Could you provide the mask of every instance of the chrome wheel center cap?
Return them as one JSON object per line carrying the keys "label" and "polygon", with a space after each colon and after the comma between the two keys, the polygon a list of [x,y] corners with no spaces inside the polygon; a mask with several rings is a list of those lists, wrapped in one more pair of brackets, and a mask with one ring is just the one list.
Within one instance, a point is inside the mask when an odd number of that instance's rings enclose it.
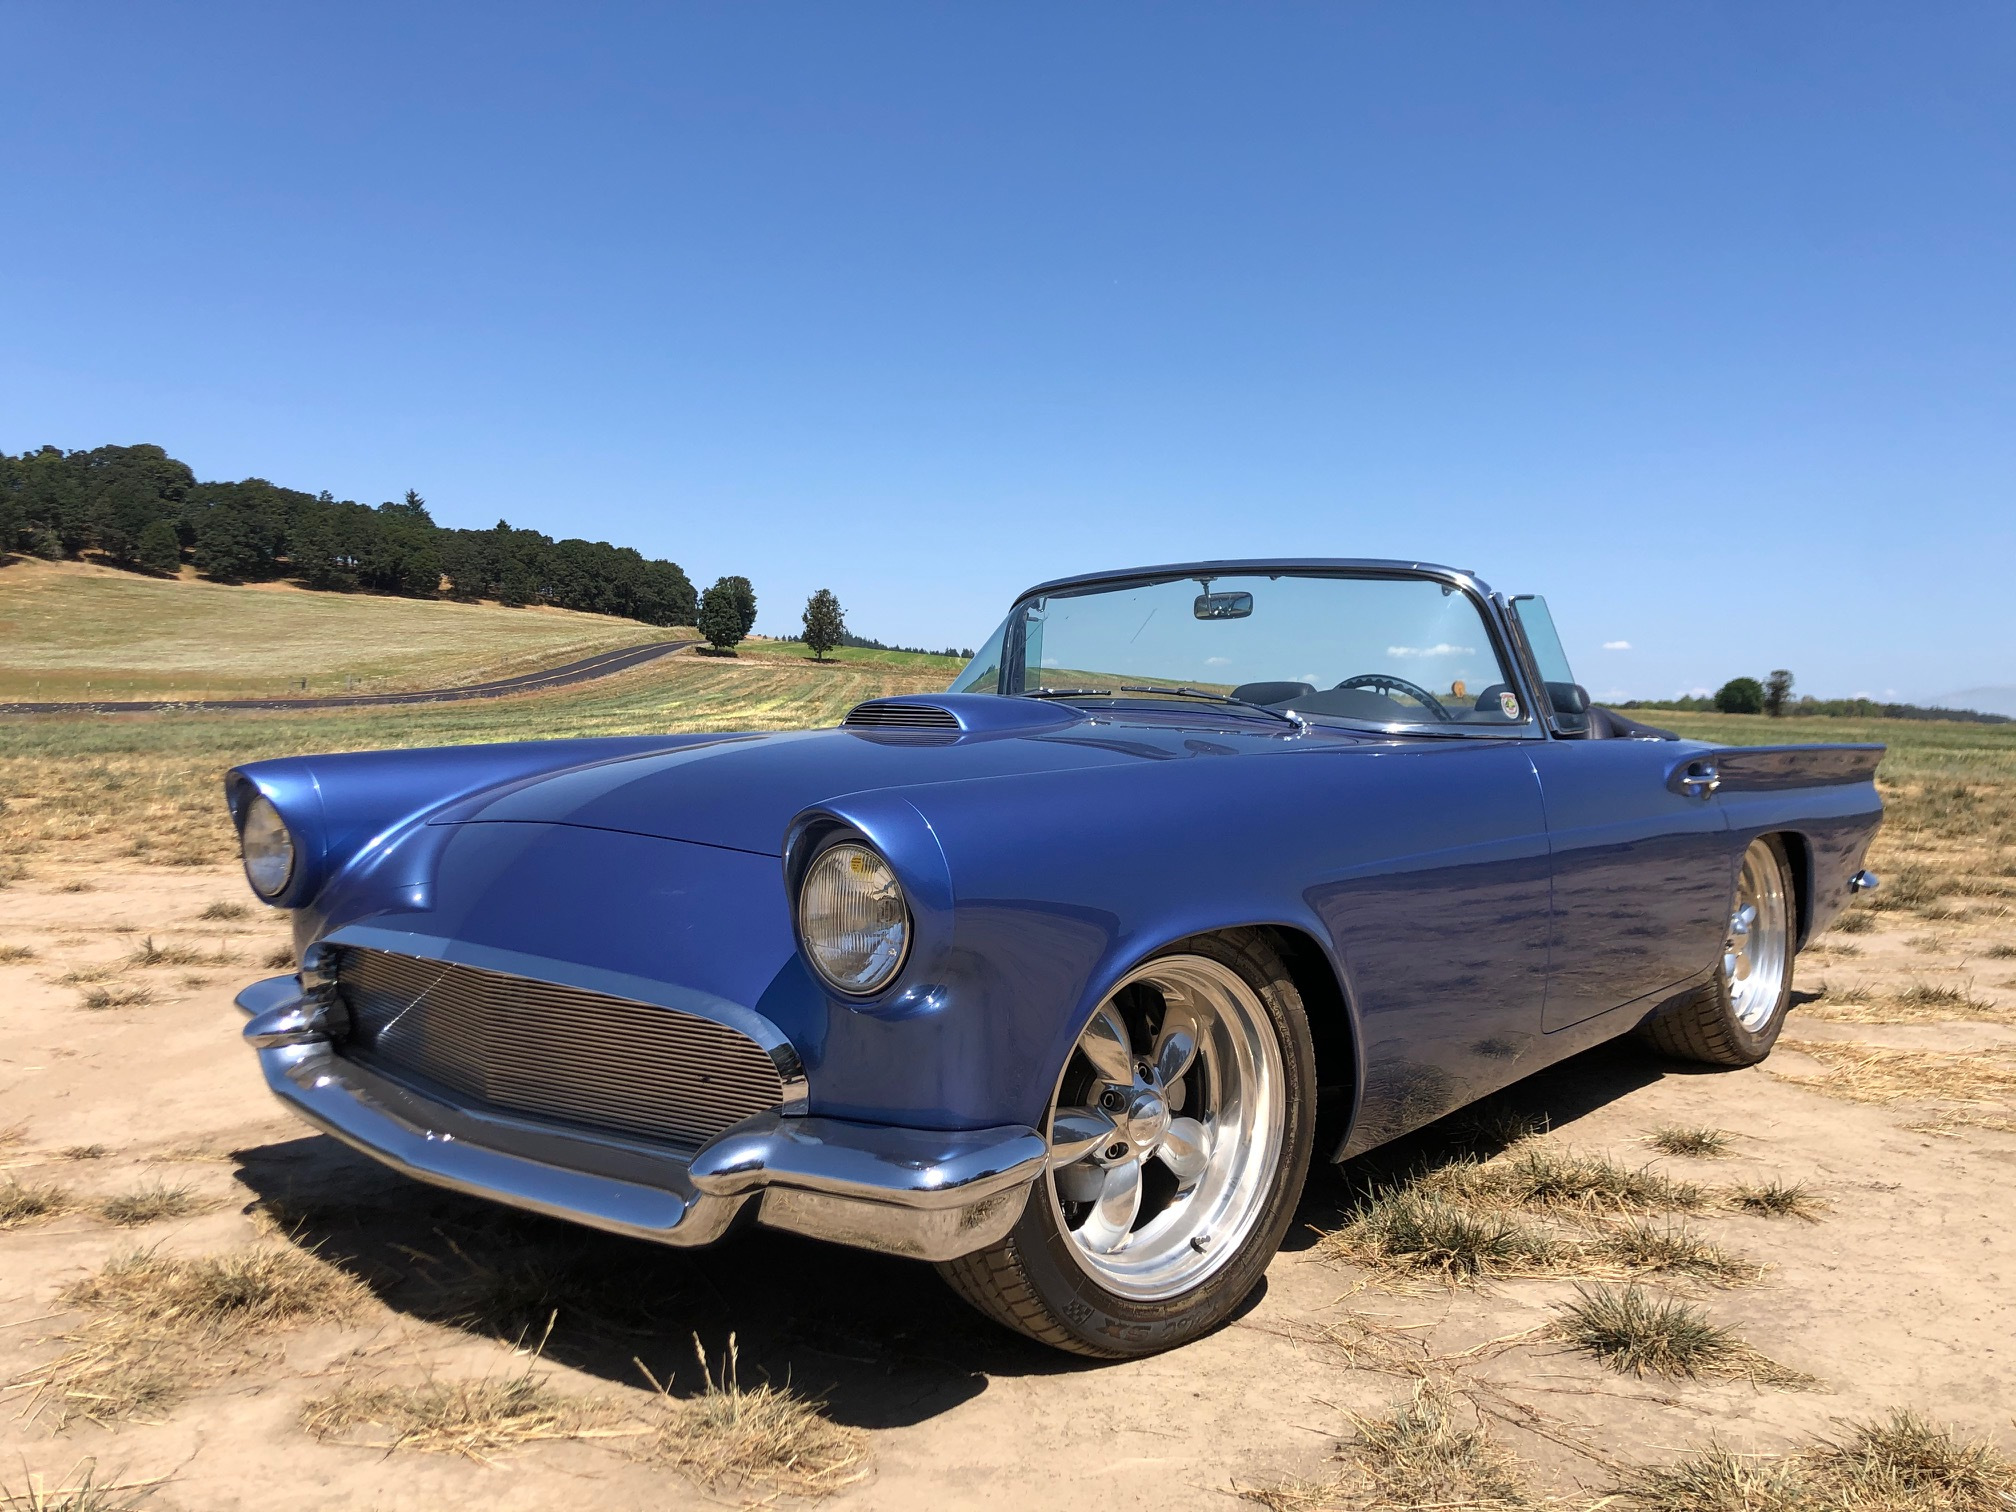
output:
{"label": "chrome wheel center cap", "polygon": [[1157,1091],[1145,1088],[1134,1091],[1126,1111],[1124,1122],[1127,1138],[1137,1151],[1145,1153],[1154,1149],[1161,1143],[1169,1128],[1171,1116],[1167,1103]]}

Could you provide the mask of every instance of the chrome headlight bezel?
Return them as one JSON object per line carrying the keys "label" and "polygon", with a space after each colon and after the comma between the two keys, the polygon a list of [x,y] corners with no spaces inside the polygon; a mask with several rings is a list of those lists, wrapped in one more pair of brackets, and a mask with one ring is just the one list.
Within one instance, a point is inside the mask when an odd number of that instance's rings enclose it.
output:
{"label": "chrome headlight bezel", "polygon": [[299,863],[299,847],[291,830],[275,805],[263,794],[257,794],[244,807],[239,826],[242,865],[248,884],[257,896],[269,903],[284,895],[293,882]]}
{"label": "chrome headlight bezel", "polygon": [[[833,838],[810,858],[800,875],[792,910],[801,953],[822,985],[847,998],[862,999],[878,995],[900,976],[914,944],[915,923],[906,893],[893,865],[863,838],[850,834]],[[881,933],[884,939],[867,952],[873,970],[849,975],[833,966],[838,934],[833,927],[834,890],[848,891],[888,916],[877,929],[855,929],[855,935]]]}

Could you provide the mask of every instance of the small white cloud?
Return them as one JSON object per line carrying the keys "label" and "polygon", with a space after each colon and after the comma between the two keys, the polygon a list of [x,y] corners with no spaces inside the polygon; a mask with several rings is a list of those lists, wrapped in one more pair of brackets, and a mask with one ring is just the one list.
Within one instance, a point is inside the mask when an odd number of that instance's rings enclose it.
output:
{"label": "small white cloud", "polygon": [[1475,654],[1475,648],[1443,643],[1428,647],[1388,646],[1386,650],[1388,655],[1395,658],[1426,658]]}
{"label": "small white cloud", "polygon": [[1874,695],[1867,690],[1853,692],[1850,697],[1856,699],[1872,700]]}
{"label": "small white cloud", "polygon": [[1047,657],[1042,660],[1042,666],[1046,668],[1056,668],[1061,666],[1061,662],[1055,658],[1049,658]]}
{"label": "small white cloud", "polygon": [[1204,663],[1208,666],[1227,666],[1231,664],[1231,659],[1227,657],[1208,657]]}
{"label": "small white cloud", "polygon": [[1317,683],[1319,674],[1313,672],[1302,674],[1294,680],[1313,685]]}
{"label": "small white cloud", "polygon": [[1627,640],[1621,640],[1602,642],[1602,649],[1609,651],[1627,651],[1632,649],[1631,643]]}
{"label": "small white cloud", "polygon": [[1697,686],[1691,690],[1691,693],[1679,696],[1690,696],[1698,698],[1703,698],[1711,696],[1712,690],[1704,686]]}
{"label": "small white cloud", "polygon": [[1883,696],[1887,699],[1894,700],[1899,697],[1898,691],[1894,689],[1886,689]]}

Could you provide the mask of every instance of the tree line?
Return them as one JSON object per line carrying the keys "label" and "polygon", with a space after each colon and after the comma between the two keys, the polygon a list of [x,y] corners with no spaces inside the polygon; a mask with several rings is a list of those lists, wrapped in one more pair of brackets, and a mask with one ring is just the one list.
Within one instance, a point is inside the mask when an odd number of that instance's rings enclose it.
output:
{"label": "tree line", "polygon": [[510,607],[540,604],[664,625],[694,624],[699,605],[693,585],[679,565],[602,541],[554,538],[501,521],[488,531],[437,526],[417,492],[376,506],[290,489],[256,478],[235,482],[199,482],[189,467],[152,444],[67,451],[47,446],[15,456],[0,452],[0,554],[16,550],[54,560],[96,554],[113,566],[171,576],[187,561],[214,580],[233,583],[289,578],[315,589],[495,600]]}
{"label": "tree line", "polygon": [[1628,700],[1615,706],[1619,708],[1723,713],[1775,717],[1843,717],[1995,723],[2015,723],[2006,716],[1971,710],[1960,710],[1859,698],[1820,700],[1808,694],[1795,700],[1790,696],[1795,680],[1789,669],[1775,669],[1762,681],[1747,676],[1730,679],[1711,697],[1688,697],[1666,700]]}

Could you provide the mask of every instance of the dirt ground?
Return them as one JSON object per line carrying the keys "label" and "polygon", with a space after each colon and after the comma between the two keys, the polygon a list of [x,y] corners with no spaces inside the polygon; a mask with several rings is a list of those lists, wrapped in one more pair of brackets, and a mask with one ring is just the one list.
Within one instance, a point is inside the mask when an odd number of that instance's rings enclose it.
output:
{"label": "dirt ground", "polygon": [[[1623,1375],[1551,1335],[1558,1305],[1592,1282],[1567,1273],[1462,1285],[1346,1264],[1318,1237],[1347,1223],[1367,1172],[1319,1173],[1263,1289],[1234,1324],[1177,1353],[1122,1365],[1076,1362],[1008,1336],[965,1309],[926,1267],[755,1232],[713,1252],[672,1252],[527,1218],[403,1181],[280,1114],[260,1084],[230,997],[285,941],[275,915],[200,918],[209,905],[247,900],[235,868],[45,861],[0,894],[0,1178],[54,1197],[0,1227],[0,1491],[74,1485],[85,1475],[146,1490],[142,1506],[217,1511],[246,1507],[495,1508],[712,1506],[776,1495],[774,1482],[713,1481],[636,1457],[636,1426],[659,1407],[637,1361],[683,1396],[703,1386],[694,1337],[717,1363],[734,1338],[741,1384],[786,1383],[861,1435],[830,1508],[1236,1508],[1245,1493],[1331,1480],[1361,1416],[1388,1412],[1424,1382],[1455,1394],[1539,1497],[1599,1498],[1628,1470],[1711,1442],[1772,1454],[1905,1406],[2016,1450],[2016,1101],[1994,1068],[2016,1066],[2016,952],[2000,915],[1942,923],[1891,913],[1804,956],[1788,1043],[1762,1067],[1733,1073],[1680,1068],[1627,1045],[1601,1048],[1518,1086],[1502,1102],[1548,1127],[1529,1147],[1600,1153],[1720,1192],[1744,1183],[1795,1182],[1822,1205],[1809,1216],[1759,1216],[1710,1201],[1678,1220],[1763,1271],[1751,1285],[1659,1281],[1809,1385]],[[64,1293],[124,1252],[197,1257],[247,1246],[310,1250],[364,1290],[348,1321],[283,1320],[186,1353],[182,1400],[108,1423],[57,1365],[93,1339],[91,1307]],[[386,1449],[368,1427],[320,1440],[303,1429],[304,1409],[347,1384],[516,1380],[530,1369],[561,1395],[603,1403],[604,1436],[524,1443],[479,1456]],[[1722,1158],[1668,1157],[1646,1141],[1672,1124],[1728,1131]],[[1441,1158],[1433,1131],[1378,1169]],[[523,1351],[558,1312],[539,1362]],[[1936,1052],[1951,1060],[1884,1059],[1883,1051]]]}

